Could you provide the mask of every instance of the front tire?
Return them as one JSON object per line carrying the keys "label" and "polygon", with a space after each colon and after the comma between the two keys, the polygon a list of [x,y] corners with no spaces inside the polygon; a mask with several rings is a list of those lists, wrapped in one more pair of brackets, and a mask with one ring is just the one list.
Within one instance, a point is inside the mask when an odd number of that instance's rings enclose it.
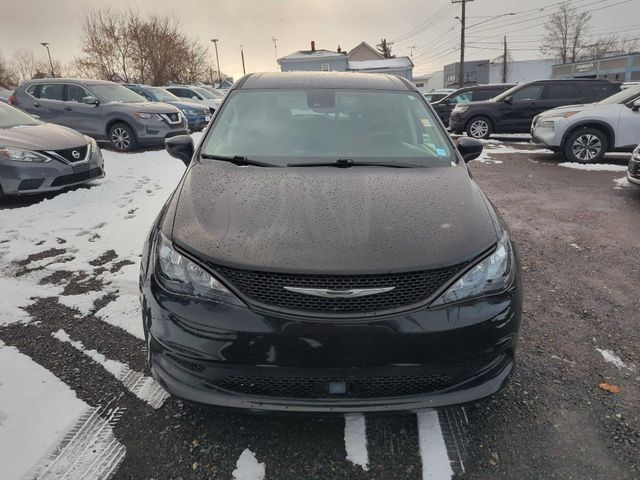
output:
{"label": "front tire", "polygon": [[466,132],[468,136],[477,139],[488,139],[492,132],[492,123],[488,118],[484,117],[476,117],[469,121],[467,125]]}
{"label": "front tire", "polygon": [[567,139],[564,146],[564,155],[567,160],[580,163],[596,163],[601,161],[604,157],[608,148],[608,143],[606,135],[602,131],[591,128],[583,128],[571,134]]}
{"label": "front tire", "polygon": [[130,126],[124,123],[117,123],[110,128],[109,133],[109,140],[115,149],[121,152],[129,152],[135,150],[137,147],[137,139],[133,130]]}

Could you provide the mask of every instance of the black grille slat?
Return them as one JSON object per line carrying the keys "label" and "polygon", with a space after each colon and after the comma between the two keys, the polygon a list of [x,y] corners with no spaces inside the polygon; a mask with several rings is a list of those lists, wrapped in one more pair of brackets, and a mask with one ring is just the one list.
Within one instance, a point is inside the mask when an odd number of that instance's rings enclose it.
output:
{"label": "black grille slat", "polygon": [[[72,163],[79,162],[85,160],[87,153],[88,145],[84,145],[86,146],[72,148],[68,149],[58,150],[54,151],[54,153],[62,157],[66,160]],[[78,158],[75,158],[73,154],[74,150],[77,154]]]}
{"label": "black grille slat", "polygon": [[[352,314],[392,310],[421,303],[427,300],[446,283],[463,270],[467,263],[453,266],[425,271],[393,274],[332,276],[324,275],[304,275],[241,270],[218,266],[211,266],[247,297],[263,305],[297,311],[340,314]],[[290,287],[341,290],[395,287],[393,291],[357,298],[326,298],[287,291],[284,286]]]}
{"label": "black grille slat", "polygon": [[98,177],[102,175],[102,169],[98,168],[96,168],[83,172],[71,174],[57,177],[50,185],[54,187],[68,185],[76,183]]}

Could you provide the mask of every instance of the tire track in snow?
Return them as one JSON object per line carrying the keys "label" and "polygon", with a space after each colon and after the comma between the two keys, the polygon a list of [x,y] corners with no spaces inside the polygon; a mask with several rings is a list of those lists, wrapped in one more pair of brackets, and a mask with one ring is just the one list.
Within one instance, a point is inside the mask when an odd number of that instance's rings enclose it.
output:
{"label": "tire track in snow", "polygon": [[73,480],[77,479],[90,480],[105,480],[110,478],[124,458],[126,451],[125,446],[118,442],[113,433],[113,429],[123,414],[124,409],[107,407],[89,407],[66,433],[62,440],[47,457],[34,467],[24,478],[43,480]]}
{"label": "tire track in snow", "polygon": [[81,341],[73,341],[63,329],[59,329],[57,332],[52,333],[53,337],[64,343],[68,343],[82,353],[100,365],[118,380],[132,393],[155,409],[160,408],[170,395],[151,377],[146,377],[143,373],[133,370],[127,365],[121,362],[109,359],[95,350],[87,350]]}

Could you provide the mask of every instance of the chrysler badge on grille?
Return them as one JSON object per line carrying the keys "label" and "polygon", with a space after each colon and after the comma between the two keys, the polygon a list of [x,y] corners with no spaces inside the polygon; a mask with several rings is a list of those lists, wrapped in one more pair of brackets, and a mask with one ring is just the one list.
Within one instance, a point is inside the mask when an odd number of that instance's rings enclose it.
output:
{"label": "chrysler badge on grille", "polygon": [[394,290],[395,287],[374,288],[366,289],[335,290],[325,289],[291,287],[284,286],[284,289],[291,292],[320,297],[329,298],[355,298],[369,296],[388,292]]}

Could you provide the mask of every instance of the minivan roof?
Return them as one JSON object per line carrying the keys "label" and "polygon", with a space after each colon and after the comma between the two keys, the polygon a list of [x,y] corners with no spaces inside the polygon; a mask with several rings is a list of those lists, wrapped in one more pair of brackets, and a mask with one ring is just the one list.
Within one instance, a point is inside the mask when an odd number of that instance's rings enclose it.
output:
{"label": "minivan roof", "polygon": [[336,72],[271,72],[267,73],[252,73],[239,80],[235,87],[237,89],[283,89],[287,88],[348,89],[387,90],[403,91],[416,90],[409,82],[396,76],[387,74]]}

